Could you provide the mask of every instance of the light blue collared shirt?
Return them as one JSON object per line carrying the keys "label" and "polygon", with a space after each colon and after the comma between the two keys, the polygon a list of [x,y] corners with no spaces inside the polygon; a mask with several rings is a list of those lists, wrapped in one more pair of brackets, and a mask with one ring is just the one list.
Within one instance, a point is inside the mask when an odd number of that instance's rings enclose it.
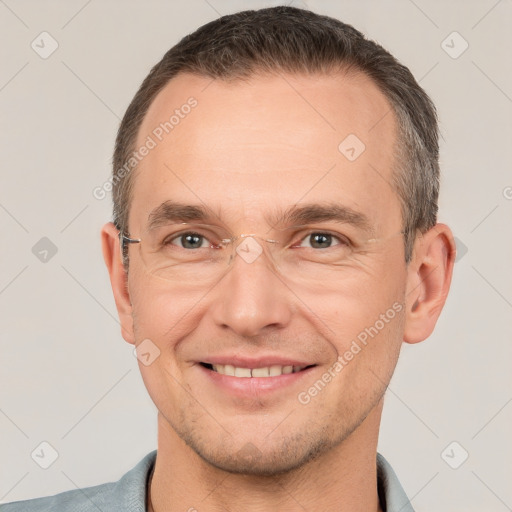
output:
{"label": "light blue collared shirt", "polygon": [[[139,463],[116,482],[108,483],[82,489],[77,489],[63,492],[53,496],[38,498],[0,505],[0,512],[142,512],[146,512],[146,493],[150,474],[155,462],[157,451],[155,450],[144,457]],[[381,454],[377,454],[377,476],[379,497],[384,512],[414,512],[412,507],[391,466]]]}

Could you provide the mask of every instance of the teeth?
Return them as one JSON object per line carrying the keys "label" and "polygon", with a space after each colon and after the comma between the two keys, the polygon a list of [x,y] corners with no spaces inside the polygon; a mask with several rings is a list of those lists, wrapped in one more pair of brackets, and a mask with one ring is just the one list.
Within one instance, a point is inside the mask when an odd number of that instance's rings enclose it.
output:
{"label": "teeth", "polygon": [[274,365],[269,368],[269,375],[272,376],[278,376],[282,374],[282,367],[278,365]]}
{"label": "teeth", "polygon": [[235,367],[234,374],[235,372],[235,377],[251,377],[251,369],[247,368],[243,368]]}
{"label": "teeth", "polygon": [[223,370],[222,372],[222,366],[224,365],[219,365],[217,366],[221,367],[221,370],[216,370],[220,373],[222,373],[226,375],[233,376],[235,375],[235,367],[232,365],[227,364],[223,366]]}
{"label": "teeth", "polygon": [[263,368],[256,368],[251,370],[251,376],[254,377],[268,377],[270,374],[270,369],[269,367],[265,367]]}
{"label": "teeth", "polygon": [[213,370],[221,374],[225,375],[245,378],[250,377],[272,377],[287,374],[296,373],[304,369],[304,366],[293,366],[289,365],[285,366],[275,365],[268,367],[256,368],[252,369],[248,368],[237,367],[228,364],[224,365],[213,365]]}

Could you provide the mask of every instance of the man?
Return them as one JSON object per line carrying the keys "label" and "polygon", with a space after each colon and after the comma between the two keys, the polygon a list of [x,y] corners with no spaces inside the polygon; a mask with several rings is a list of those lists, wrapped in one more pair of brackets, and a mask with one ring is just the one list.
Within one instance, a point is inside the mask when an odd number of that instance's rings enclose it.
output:
{"label": "man", "polygon": [[261,511],[412,511],[412,507],[388,462],[376,451],[384,393],[394,371],[402,342],[419,343],[431,334],[449,291],[455,253],[452,234],[446,225],[436,223],[439,180],[437,120],[433,104],[405,67],[353,28],[333,19],[286,6],[225,16],[198,29],[169,51],[144,81],[125,114],[116,141],[113,175],[114,220],[102,229],[103,249],[125,340],[136,346],[143,380],[158,410],[158,450],[147,456],[118,482],[0,507],[2,511]]}

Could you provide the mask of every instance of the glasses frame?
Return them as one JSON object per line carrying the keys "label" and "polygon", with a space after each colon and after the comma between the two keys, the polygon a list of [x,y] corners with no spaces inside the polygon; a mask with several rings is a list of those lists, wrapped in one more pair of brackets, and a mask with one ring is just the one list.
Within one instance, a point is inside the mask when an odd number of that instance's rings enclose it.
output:
{"label": "glasses frame", "polygon": [[[238,235],[221,239],[219,243],[225,246],[231,245],[232,251],[227,265],[231,264],[235,251],[235,242],[240,239],[251,237],[267,243],[278,244],[282,242],[272,239],[268,239],[256,234],[250,233],[243,233]],[[139,244],[143,243],[143,238],[134,238],[125,233],[123,229],[119,229],[119,234],[118,234],[121,252],[121,257],[123,264],[128,264],[128,246],[131,244]],[[179,225],[195,227],[215,227],[214,225],[208,224],[185,222],[175,223]],[[374,242],[387,239],[387,238],[405,234],[405,230],[402,230],[393,234],[388,237],[367,239],[367,242]],[[291,229],[296,229],[309,226],[305,223],[304,225],[292,226],[280,229],[284,231]],[[322,232],[322,228],[317,228],[318,232]],[[332,230],[326,229],[327,232]]]}
{"label": "glasses frame", "polygon": [[[142,243],[144,239],[140,238],[132,238],[121,229],[119,229],[119,233],[118,235],[120,244],[122,261],[125,263],[128,257],[128,245]],[[278,240],[268,239],[256,234],[248,233],[243,233],[236,236],[221,239],[219,242],[225,246],[232,245],[234,253],[234,245],[237,240],[249,237],[258,239],[264,242],[271,243],[280,243]],[[197,223],[182,222],[175,225],[202,227],[200,226],[213,227],[213,225]],[[284,229],[290,229],[289,227]]]}

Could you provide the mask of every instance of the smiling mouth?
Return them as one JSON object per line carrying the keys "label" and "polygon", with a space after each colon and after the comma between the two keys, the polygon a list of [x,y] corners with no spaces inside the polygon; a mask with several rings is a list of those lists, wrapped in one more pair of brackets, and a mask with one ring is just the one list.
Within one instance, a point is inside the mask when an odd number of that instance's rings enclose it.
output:
{"label": "smiling mouth", "polygon": [[223,365],[219,364],[199,363],[204,367],[210,370],[223,375],[246,378],[255,377],[274,377],[286,374],[297,373],[313,367],[317,365],[301,366],[296,366],[286,365],[288,366],[275,365],[258,368],[248,368],[238,367],[228,364]]}

